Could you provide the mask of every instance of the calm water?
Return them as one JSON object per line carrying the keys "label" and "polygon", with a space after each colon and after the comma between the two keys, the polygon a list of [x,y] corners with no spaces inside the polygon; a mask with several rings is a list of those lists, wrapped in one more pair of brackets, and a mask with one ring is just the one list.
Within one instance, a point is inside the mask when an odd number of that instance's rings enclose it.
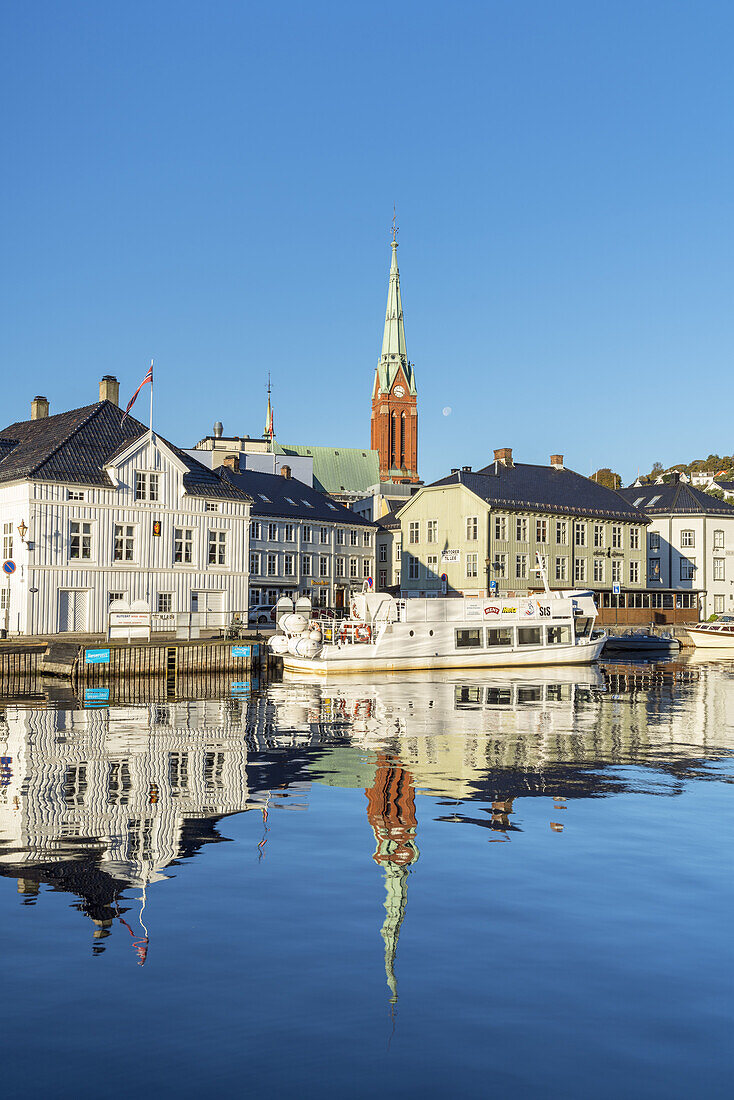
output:
{"label": "calm water", "polygon": [[237,1094],[391,1096],[723,1097],[732,1095],[734,982],[734,663],[671,664],[625,676],[594,669],[461,676],[280,684],[222,699],[88,707],[68,701],[0,703],[0,931],[3,945],[2,1094],[98,1097]]}

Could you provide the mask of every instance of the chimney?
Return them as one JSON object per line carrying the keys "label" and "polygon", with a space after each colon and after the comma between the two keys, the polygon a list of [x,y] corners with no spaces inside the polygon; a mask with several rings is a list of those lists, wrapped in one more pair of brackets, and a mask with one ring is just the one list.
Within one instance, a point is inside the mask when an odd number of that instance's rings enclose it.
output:
{"label": "chimney", "polygon": [[451,475],[454,475],[459,473],[459,468],[451,468],[451,472],[450,470]]}
{"label": "chimney", "polygon": [[472,467],[470,466],[463,466],[462,469],[463,472],[472,472]]}
{"label": "chimney", "polygon": [[31,403],[31,420],[37,420],[47,418],[49,415],[49,400],[44,396],[35,396]]}
{"label": "chimney", "polygon": [[550,465],[556,469],[563,469],[564,463],[564,456],[557,454],[550,456]]}
{"label": "chimney", "polygon": [[679,471],[675,471],[672,476],[672,482],[677,485],[680,481],[680,473]]}
{"label": "chimney", "polygon": [[223,465],[233,472],[240,472],[240,466],[239,455],[235,454],[229,454],[224,457]]}
{"label": "chimney", "polygon": [[106,375],[101,380],[99,386],[99,400],[103,401],[107,400],[119,407],[119,382],[114,376]]}
{"label": "chimney", "polygon": [[292,475],[291,472],[291,467],[285,464],[281,466],[280,473],[282,477],[286,479],[290,479]]}
{"label": "chimney", "polygon": [[512,448],[501,448],[494,451],[495,461],[507,467],[513,467]]}

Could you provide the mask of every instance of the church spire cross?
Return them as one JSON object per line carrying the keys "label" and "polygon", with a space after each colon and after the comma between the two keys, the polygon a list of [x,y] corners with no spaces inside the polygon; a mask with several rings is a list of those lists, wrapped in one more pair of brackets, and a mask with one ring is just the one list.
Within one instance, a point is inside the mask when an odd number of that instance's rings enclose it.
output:
{"label": "church spire cross", "polygon": [[396,223],[396,207],[394,203],[394,210],[391,229],[392,238],[392,242],[393,246],[397,247],[397,236],[399,228]]}

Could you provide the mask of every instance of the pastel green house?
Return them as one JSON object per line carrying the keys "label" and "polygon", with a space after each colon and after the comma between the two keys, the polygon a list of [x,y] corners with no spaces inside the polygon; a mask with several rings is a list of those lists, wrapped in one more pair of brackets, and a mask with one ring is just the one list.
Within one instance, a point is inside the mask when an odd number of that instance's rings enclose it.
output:
{"label": "pastel green house", "polygon": [[402,539],[401,592],[408,597],[442,593],[519,595],[542,586],[536,554],[543,557],[551,588],[585,587],[596,592],[611,591],[616,582],[625,590],[646,589],[646,517],[617,493],[563,467],[563,455],[552,455],[549,467],[513,463],[511,448],[496,450],[494,463],[476,472],[465,466],[431,485],[422,487],[399,512]]}

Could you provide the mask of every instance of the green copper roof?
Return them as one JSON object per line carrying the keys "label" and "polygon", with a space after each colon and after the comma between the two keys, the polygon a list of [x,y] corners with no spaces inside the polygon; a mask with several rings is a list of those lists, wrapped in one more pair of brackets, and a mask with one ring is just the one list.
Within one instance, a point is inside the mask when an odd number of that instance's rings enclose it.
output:
{"label": "green copper roof", "polygon": [[363,492],[380,481],[378,452],[371,449],[319,447],[274,443],[276,453],[313,458],[314,488],[327,493],[354,492]]}
{"label": "green copper roof", "polygon": [[387,304],[382,348],[377,370],[377,384],[379,392],[389,393],[398,371],[401,366],[411,394],[417,394],[412,364],[408,361],[405,336],[399,272],[397,262],[397,240],[391,242],[392,253]]}

